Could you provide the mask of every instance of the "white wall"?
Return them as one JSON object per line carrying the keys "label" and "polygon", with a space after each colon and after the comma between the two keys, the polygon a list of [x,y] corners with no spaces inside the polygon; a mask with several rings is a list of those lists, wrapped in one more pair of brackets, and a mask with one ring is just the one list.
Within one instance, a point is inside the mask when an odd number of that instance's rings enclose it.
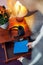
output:
{"label": "white wall", "polygon": [[0,6],[3,5],[5,5],[7,8],[6,4],[7,6],[6,2],[7,4],[7,0],[0,0]]}

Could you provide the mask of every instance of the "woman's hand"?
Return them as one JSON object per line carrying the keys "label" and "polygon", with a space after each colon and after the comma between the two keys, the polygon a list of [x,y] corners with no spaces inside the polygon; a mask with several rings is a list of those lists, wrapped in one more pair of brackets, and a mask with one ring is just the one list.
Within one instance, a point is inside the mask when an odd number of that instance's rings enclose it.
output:
{"label": "woman's hand", "polygon": [[29,46],[27,47],[32,48],[32,42],[30,42],[25,46]]}

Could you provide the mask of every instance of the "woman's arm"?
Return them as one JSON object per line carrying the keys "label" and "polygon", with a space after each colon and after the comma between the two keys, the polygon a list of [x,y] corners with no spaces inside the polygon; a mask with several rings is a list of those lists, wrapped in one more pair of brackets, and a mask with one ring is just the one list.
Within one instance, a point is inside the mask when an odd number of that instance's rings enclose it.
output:
{"label": "woman's arm", "polygon": [[43,36],[43,27],[42,25],[40,32],[41,33],[37,36],[36,40],[31,43],[28,43],[27,46],[29,46],[31,48],[32,46],[32,48],[36,46]]}

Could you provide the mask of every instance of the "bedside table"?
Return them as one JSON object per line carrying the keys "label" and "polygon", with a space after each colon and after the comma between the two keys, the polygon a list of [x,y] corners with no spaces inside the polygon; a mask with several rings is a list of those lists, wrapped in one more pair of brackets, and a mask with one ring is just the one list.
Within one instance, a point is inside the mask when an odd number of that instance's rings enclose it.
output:
{"label": "bedside table", "polygon": [[[31,55],[31,51],[27,52],[29,53],[16,54],[17,55],[13,54],[13,45],[14,43],[12,42],[16,40],[16,38],[14,38],[9,34],[9,30],[5,30],[1,28],[0,29],[0,45],[1,43],[3,50],[4,48],[5,56],[5,60],[6,58],[5,62],[12,61],[10,60],[15,60],[20,57],[22,56],[26,56],[29,55],[30,56]],[[25,31],[25,35],[18,38],[23,38],[21,37],[26,38],[31,35],[31,33],[27,27],[27,30]],[[17,34],[16,32],[15,34]]]}

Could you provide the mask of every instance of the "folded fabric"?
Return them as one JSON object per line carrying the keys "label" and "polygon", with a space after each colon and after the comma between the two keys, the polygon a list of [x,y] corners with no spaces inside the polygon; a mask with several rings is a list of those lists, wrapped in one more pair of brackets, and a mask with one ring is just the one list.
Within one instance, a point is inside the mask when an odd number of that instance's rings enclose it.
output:
{"label": "folded fabric", "polygon": [[26,46],[28,42],[28,40],[24,40],[20,41],[14,42],[14,47],[13,52],[14,54],[19,53],[23,53],[28,52],[28,46]]}

